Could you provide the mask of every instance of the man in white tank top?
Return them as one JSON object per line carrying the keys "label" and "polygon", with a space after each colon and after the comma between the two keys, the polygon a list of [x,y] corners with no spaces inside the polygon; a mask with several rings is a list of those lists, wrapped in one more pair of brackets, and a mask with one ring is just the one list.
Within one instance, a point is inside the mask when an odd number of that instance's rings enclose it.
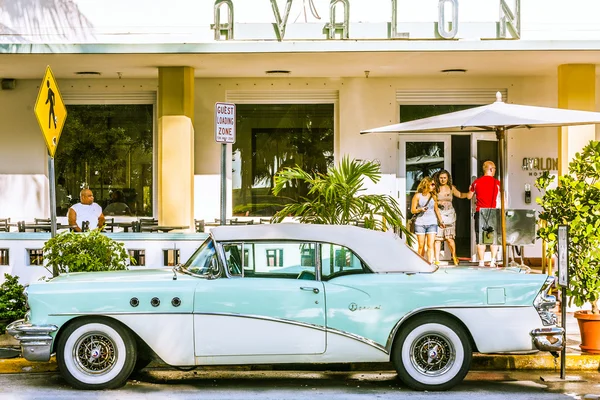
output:
{"label": "man in white tank top", "polygon": [[76,225],[75,231],[82,232],[83,222],[88,221],[90,230],[103,226],[105,221],[101,206],[94,202],[94,197],[92,191],[89,189],[82,189],[80,193],[80,202],[70,207],[68,213],[68,221],[70,225]]}

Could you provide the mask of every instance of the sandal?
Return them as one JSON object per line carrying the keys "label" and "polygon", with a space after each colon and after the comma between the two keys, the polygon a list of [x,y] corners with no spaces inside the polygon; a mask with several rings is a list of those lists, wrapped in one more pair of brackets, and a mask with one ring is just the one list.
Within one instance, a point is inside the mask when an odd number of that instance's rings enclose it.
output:
{"label": "sandal", "polygon": [[453,262],[455,266],[459,265],[459,262],[457,257],[455,256],[452,257],[453,261]]}

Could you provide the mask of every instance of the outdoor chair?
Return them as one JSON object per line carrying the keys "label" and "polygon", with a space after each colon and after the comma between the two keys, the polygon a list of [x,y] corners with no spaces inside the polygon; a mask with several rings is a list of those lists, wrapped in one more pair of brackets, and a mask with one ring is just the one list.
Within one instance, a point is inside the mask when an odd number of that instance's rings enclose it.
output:
{"label": "outdoor chair", "polygon": [[10,227],[9,222],[10,224],[10,218],[0,218],[0,232],[8,232],[10,231]]}
{"label": "outdoor chair", "polygon": [[107,232],[114,232],[114,217],[110,217],[112,218],[105,218],[105,223],[103,227],[102,231]]}
{"label": "outdoor chair", "polygon": [[194,220],[195,224],[195,232],[200,233],[204,233],[205,231],[205,220],[203,219],[197,220],[199,219],[196,219]]}

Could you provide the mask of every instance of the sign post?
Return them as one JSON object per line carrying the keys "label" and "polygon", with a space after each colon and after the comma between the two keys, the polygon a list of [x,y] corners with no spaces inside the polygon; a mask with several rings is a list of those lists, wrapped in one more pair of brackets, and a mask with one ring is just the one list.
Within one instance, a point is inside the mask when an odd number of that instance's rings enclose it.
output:
{"label": "sign post", "polygon": [[232,103],[223,103],[217,102],[215,105],[215,140],[217,143],[221,143],[221,190],[220,213],[220,225],[226,225],[226,167],[227,145],[228,143],[233,144],[236,140],[236,106]]}
{"label": "sign post", "polygon": [[[567,225],[558,225],[558,232],[558,283],[561,287],[561,325],[564,329],[565,339],[566,337],[566,316],[567,288],[569,284],[568,267],[568,229]],[[560,378],[564,380],[565,379],[566,357],[566,346],[563,346],[561,353],[561,367]]]}
{"label": "sign post", "polygon": [[[46,143],[48,151],[49,187],[50,203],[51,225],[51,237],[55,237],[56,233],[56,198],[54,158],[60,136],[66,120],[67,112],[58,87],[50,66],[47,66],[38,94],[34,107],[34,112]],[[57,268],[53,268],[53,276],[57,276],[58,272]]]}

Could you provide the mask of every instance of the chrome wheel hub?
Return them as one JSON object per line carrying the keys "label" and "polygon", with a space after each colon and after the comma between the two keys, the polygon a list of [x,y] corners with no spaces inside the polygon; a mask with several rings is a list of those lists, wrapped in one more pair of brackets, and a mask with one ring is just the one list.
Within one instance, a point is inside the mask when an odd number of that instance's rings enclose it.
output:
{"label": "chrome wheel hub", "polygon": [[73,351],[73,357],[79,369],[88,374],[102,374],[112,369],[116,362],[117,358],[117,352],[115,344],[110,338],[98,333],[93,333],[80,338],[75,345]]}
{"label": "chrome wheel hub", "polygon": [[436,333],[429,333],[419,337],[413,341],[410,351],[410,360],[414,368],[423,374],[431,376],[437,376],[443,374],[452,367],[456,358],[455,350],[451,342],[443,335]]}

